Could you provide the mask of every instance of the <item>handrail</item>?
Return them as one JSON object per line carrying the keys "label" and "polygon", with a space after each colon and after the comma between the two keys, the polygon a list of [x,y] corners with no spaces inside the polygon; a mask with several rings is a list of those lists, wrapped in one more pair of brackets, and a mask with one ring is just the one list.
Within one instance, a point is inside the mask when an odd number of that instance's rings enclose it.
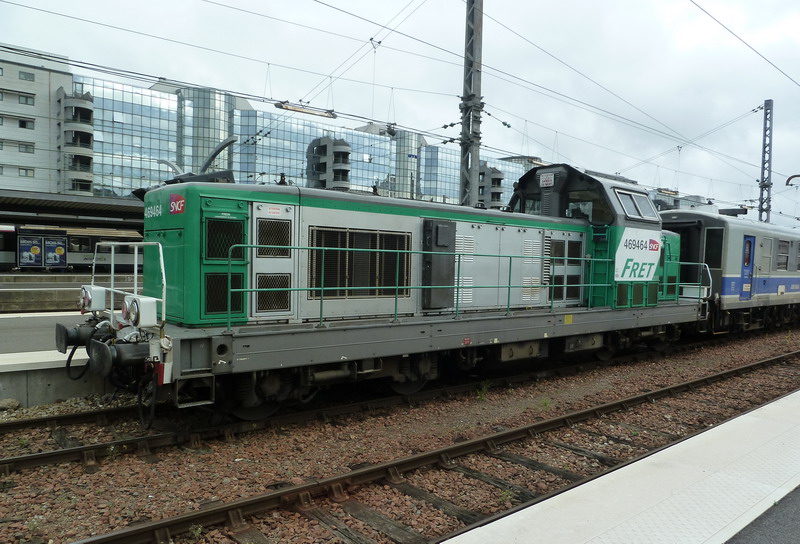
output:
{"label": "handrail", "polygon": [[[165,265],[163,247],[160,242],[122,242],[102,241],[96,243],[92,264],[92,274],[91,285],[95,285],[95,269],[97,261],[98,252],[98,248],[103,247],[110,247],[110,285],[109,290],[111,294],[109,313],[111,326],[115,327],[116,320],[115,315],[115,305],[114,294],[128,295],[130,294],[139,295],[138,275],[139,249],[147,246],[158,246],[159,262],[161,278],[161,298],[159,299],[161,303],[161,322],[164,323],[166,319],[166,282]],[[133,293],[128,292],[121,290],[115,288],[115,256],[117,247],[130,247],[134,248],[134,278]]]}
{"label": "handrail", "polygon": [[[507,291],[506,316],[511,313],[511,297],[513,289],[546,289],[576,287],[581,289],[599,287],[607,288],[617,283],[632,283],[611,281],[604,283],[555,284],[544,282],[542,277],[539,284],[512,284],[513,263],[515,259],[534,261],[555,263],[580,262],[580,267],[589,262],[613,264],[613,258],[563,257],[482,253],[438,252],[432,251],[353,248],[342,248],[315,246],[299,246],[248,244],[233,244],[228,249],[227,332],[232,331],[233,317],[232,309],[232,293],[277,292],[319,292],[319,310],[318,327],[325,327],[324,306],[326,300],[325,293],[340,290],[355,291],[394,290],[394,302],[393,321],[398,322],[400,293],[429,289],[454,289],[454,320],[462,315],[461,294],[465,287],[461,280],[462,263],[465,257],[508,259],[508,280],[507,284],[471,285],[468,289],[502,289]],[[413,255],[437,255],[452,256],[456,259],[454,285],[400,285],[400,259],[396,259],[394,285],[342,286],[325,286],[325,264],[326,256],[329,251],[354,252],[406,255],[410,260]],[[231,288],[234,265],[240,266],[249,261],[245,258],[233,259],[233,252],[240,248],[245,249],[278,249],[294,251],[318,251],[321,255],[319,286],[256,288],[243,287],[239,288]],[[694,287],[702,287],[702,279],[696,283],[683,283],[676,280],[676,292],[679,286]],[[552,296],[547,296],[550,311],[554,310],[556,301]],[[697,265],[702,263],[675,263]],[[710,270],[708,276],[710,282]]]}

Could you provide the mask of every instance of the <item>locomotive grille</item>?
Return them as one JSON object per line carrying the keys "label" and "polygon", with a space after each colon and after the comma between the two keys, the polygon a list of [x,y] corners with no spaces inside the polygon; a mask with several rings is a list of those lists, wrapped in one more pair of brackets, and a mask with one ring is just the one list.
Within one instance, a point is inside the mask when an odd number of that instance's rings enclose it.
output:
{"label": "locomotive grille", "polygon": [[[399,285],[398,296],[409,296],[410,260],[407,253],[349,251],[345,249],[363,249],[408,251],[410,247],[410,235],[406,233],[396,233],[347,229],[310,227],[310,246],[335,249],[340,248],[345,251],[336,250],[323,252],[319,250],[311,250],[309,269],[309,286],[313,288],[325,287],[329,289],[324,292],[324,298],[353,298],[395,296],[395,283]],[[320,291],[309,291],[309,298],[317,300],[320,296]]]}
{"label": "locomotive grille", "polygon": [[[205,314],[227,313],[228,305],[228,273],[210,273],[205,275],[205,291],[206,295],[205,304]],[[242,292],[231,293],[231,313],[241,313],[243,310],[243,301]],[[231,274],[231,289],[241,289],[243,286],[243,274]]]}
{"label": "locomotive grille", "polygon": [[524,264],[533,264],[540,263],[542,260],[534,257],[540,257],[542,253],[542,242],[538,240],[532,240],[528,239],[523,241],[523,256],[527,257],[523,261]]}
{"label": "locomotive grille", "polygon": [[658,287],[659,289],[658,283],[651,282],[653,283],[648,283],[647,290],[647,305],[653,305],[657,304],[658,300]]}
{"label": "locomotive grille", "polygon": [[[291,245],[291,220],[279,220],[259,219],[257,225],[257,245],[264,245],[287,246]],[[258,257],[290,258],[290,249],[276,248],[258,248],[257,253]]]}
{"label": "locomotive grille", "polygon": [[628,284],[622,283],[617,285],[617,290],[616,307],[628,307]]}
{"label": "locomotive grille", "polygon": [[461,304],[473,304],[473,277],[460,277],[458,282],[459,288],[457,291],[458,295],[458,302]]}
{"label": "locomotive grille", "polygon": [[462,263],[475,261],[473,255],[475,251],[475,236],[462,235],[458,234],[456,235],[455,252],[462,254],[460,259]]}
{"label": "locomotive grille", "polygon": [[527,302],[539,302],[539,298],[541,292],[540,277],[522,277],[522,283],[523,287],[521,297],[522,301]]}
{"label": "locomotive grille", "polygon": [[551,264],[552,264],[550,259],[552,251],[552,238],[549,236],[545,236],[544,239],[543,255],[544,259],[542,259],[542,284],[551,284]]}
{"label": "locomotive grille", "polygon": [[644,305],[644,302],[645,284],[641,283],[634,283],[633,286],[633,295],[632,306],[640,306]]}
{"label": "locomotive grille", "polygon": [[282,311],[286,311],[290,310],[290,300],[289,291],[291,274],[257,274],[257,289],[284,289],[281,291],[273,291],[257,292],[257,312]]}
{"label": "locomotive grille", "polygon": [[[244,244],[244,222],[240,220],[214,219],[208,219],[206,223],[206,238],[205,255],[207,259],[228,259],[228,250],[233,244]],[[239,260],[243,259],[243,248],[239,247],[234,249],[232,253],[232,259]]]}

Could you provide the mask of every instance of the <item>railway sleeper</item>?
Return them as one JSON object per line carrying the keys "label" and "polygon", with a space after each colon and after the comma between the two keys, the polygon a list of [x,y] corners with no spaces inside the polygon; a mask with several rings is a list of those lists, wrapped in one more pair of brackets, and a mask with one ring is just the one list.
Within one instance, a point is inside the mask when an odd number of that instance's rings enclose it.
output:
{"label": "railway sleeper", "polygon": [[508,452],[498,452],[490,454],[494,457],[512,463],[520,465],[533,470],[548,472],[570,482],[576,482],[585,478],[585,476],[549,465],[524,456]]}
{"label": "railway sleeper", "polygon": [[521,503],[529,502],[537,498],[537,494],[524,487],[511,483],[492,475],[457,464],[445,468],[460,473],[493,486],[503,491],[511,492],[516,500]]}
{"label": "railway sleeper", "polygon": [[547,440],[545,443],[552,446],[567,450],[582,456],[594,459],[604,465],[610,467],[614,467],[623,463],[623,461],[607,455],[580,447],[569,444],[556,441]]}
{"label": "railway sleeper", "polygon": [[658,436],[670,442],[673,442],[681,438],[681,435],[677,435],[633,424],[621,422],[616,423],[621,426],[634,432],[641,433],[646,433],[652,435]]}
{"label": "railway sleeper", "polygon": [[618,444],[625,445],[637,448],[641,448],[641,446],[637,445],[634,441],[604,433],[589,430],[575,427],[574,430],[576,431],[595,438],[603,438],[611,442]]}
{"label": "railway sleeper", "polygon": [[405,544],[424,544],[430,541],[418,532],[382,514],[353,499],[340,503],[345,512],[367,524],[374,529],[398,543]]}
{"label": "railway sleeper", "polygon": [[250,525],[246,522],[240,509],[236,509],[227,511],[228,520],[226,524],[228,528],[228,535],[239,544],[276,544],[273,540],[269,539],[262,533]]}
{"label": "railway sleeper", "polygon": [[298,511],[307,518],[318,522],[325,527],[335,536],[341,539],[346,544],[375,544],[374,540],[353,529],[333,514],[316,506],[311,508],[299,508]]}
{"label": "railway sleeper", "polygon": [[399,491],[413,498],[424,501],[447,515],[457,519],[466,525],[471,525],[485,518],[483,514],[470,510],[461,507],[428,491],[413,485],[407,482],[390,482],[390,485]]}

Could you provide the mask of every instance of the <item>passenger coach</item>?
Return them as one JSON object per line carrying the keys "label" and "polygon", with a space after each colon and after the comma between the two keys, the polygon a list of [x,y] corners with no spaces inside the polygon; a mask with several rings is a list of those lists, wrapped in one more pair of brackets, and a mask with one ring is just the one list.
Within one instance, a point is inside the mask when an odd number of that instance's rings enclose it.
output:
{"label": "passenger coach", "polygon": [[714,332],[745,330],[796,322],[800,316],[800,233],[796,230],[734,217],[691,210],[662,211],[663,228],[679,233],[681,240],[681,260],[705,262],[710,270],[713,288],[709,298],[711,319],[708,323]]}

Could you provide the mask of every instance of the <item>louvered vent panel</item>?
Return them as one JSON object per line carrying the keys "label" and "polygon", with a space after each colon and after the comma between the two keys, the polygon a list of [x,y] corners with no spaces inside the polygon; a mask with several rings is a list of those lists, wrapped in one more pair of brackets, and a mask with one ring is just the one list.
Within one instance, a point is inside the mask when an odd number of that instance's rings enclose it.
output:
{"label": "louvered vent panel", "polygon": [[538,302],[541,291],[541,278],[537,277],[522,277],[522,302]]}
{"label": "louvered vent panel", "polygon": [[550,259],[551,255],[551,251],[552,243],[551,237],[545,235],[544,242],[543,255],[544,259],[542,261],[542,277],[543,283],[549,284],[551,279],[551,266],[552,264]]}
{"label": "louvered vent panel", "polygon": [[458,296],[458,300],[460,304],[469,304],[473,303],[473,288],[474,282],[473,277],[460,277],[458,284],[460,288],[457,290]]}
{"label": "louvered vent panel", "polygon": [[461,262],[473,262],[474,258],[472,254],[475,254],[475,240],[474,236],[464,235],[456,235],[456,240],[455,249],[456,253],[462,254]]}

